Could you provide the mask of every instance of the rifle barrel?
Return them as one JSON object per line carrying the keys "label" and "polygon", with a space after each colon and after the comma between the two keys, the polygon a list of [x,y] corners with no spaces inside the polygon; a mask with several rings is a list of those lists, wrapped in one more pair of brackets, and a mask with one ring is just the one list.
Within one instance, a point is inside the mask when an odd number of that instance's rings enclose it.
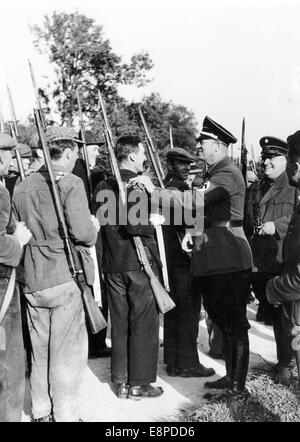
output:
{"label": "rifle barrel", "polygon": [[160,159],[157,150],[154,145],[152,138],[143,114],[141,105],[138,107],[139,111],[140,117],[142,121],[143,126],[148,140],[149,145],[151,148],[156,157],[156,161],[159,169],[159,173],[161,177],[162,181],[165,177],[165,176]]}
{"label": "rifle barrel", "polygon": [[43,130],[45,131],[47,126],[46,127],[46,123],[44,115],[41,104],[39,93],[32,65],[29,59],[28,60],[31,78],[35,95],[36,99],[36,103],[38,107]]}
{"label": "rifle barrel", "polygon": [[88,183],[89,199],[89,203],[91,204],[93,200],[93,190],[91,178],[91,172],[90,170],[88,156],[86,142],[85,131],[83,117],[80,98],[78,90],[76,90],[76,94],[79,113],[79,122],[80,124],[81,136],[83,144],[83,152],[84,160],[86,171]]}

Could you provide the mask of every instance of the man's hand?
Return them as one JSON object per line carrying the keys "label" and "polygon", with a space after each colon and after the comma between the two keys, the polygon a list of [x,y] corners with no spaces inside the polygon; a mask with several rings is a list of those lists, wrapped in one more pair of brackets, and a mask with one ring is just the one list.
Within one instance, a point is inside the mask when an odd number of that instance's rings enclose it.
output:
{"label": "man's hand", "polygon": [[100,229],[100,225],[98,219],[93,215],[91,215],[91,219],[93,224],[97,231],[98,233]]}
{"label": "man's hand", "polygon": [[14,232],[13,235],[14,236],[18,239],[22,247],[28,243],[32,237],[32,234],[23,221],[21,221],[16,223],[16,227]]}
{"label": "man's hand", "polygon": [[268,235],[274,235],[276,231],[276,229],[275,225],[273,221],[269,221],[267,222],[262,224],[258,231],[258,235],[263,235],[261,236]]}
{"label": "man's hand", "polygon": [[182,249],[187,253],[191,253],[191,250],[193,246],[193,238],[190,233],[186,233],[182,240],[181,245]]}
{"label": "man's hand", "polygon": [[150,194],[154,191],[155,187],[151,180],[149,176],[141,175],[138,176],[129,180],[130,187],[131,186],[142,184],[145,187],[146,191]]}

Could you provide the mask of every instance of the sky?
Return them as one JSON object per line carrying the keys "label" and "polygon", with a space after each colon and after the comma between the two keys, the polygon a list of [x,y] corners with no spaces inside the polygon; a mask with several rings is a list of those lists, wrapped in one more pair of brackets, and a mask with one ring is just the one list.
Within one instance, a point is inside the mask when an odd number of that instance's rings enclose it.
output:
{"label": "sky", "polygon": [[71,0],[0,0],[0,100],[5,118],[9,119],[9,109],[7,101],[6,84],[10,87],[13,96],[18,120],[24,121],[34,106],[34,95],[30,78],[27,59],[32,61],[38,85],[42,86],[47,83],[47,76],[51,75],[51,68],[46,57],[38,54],[32,43],[33,37],[29,27],[35,24],[42,25],[44,14],[51,15],[53,11],[62,12],[78,12],[92,18],[103,27],[105,37],[110,40],[113,51],[128,61],[133,54],[142,51],[148,51],[155,65],[150,75],[153,79],[150,85],[138,89],[131,86],[121,86],[120,91],[127,99],[135,101],[152,92],[159,92],[163,99],[184,105],[195,113],[200,128],[206,114],[224,126],[238,138],[234,152],[237,156],[240,145],[242,118],[246,119],[246,142],[248,149],[253,144],[256,157],[260,154],[259,139],[266,135],[283,139],[300,128],[300,0]]}

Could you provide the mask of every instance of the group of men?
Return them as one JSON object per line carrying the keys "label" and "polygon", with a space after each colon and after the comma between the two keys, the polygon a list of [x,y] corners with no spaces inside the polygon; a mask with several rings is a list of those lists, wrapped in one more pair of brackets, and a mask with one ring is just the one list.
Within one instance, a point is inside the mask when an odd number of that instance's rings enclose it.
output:
{"label": "group of men", "polygon": [[[249,324],[246,313],[246,306],[252,289],[259,302],[258,319],[273,324],[278,356],[277,375],[287,377],[291,375],[295,348],[297,365],[300,358],[291,337],[300,323],[298,318],[300,285],[298,243],[300,239],[297,226],[300,173],[300,131],[289,137],[287,143],[274,137],[261,138],[263,177],[247,189],[241,172],[228,157],[228,147],[237,141],[231,132],[206,116],[196,145],[207,165],[202,185],[189,187],[187,180],[193,157],[186,149],[177,147],[167,152],[167,171],[163,191],[155,185],[149,176],[143,174],[146,157],[145,148],[140,138],[132,135],[121,136],[116,142],[115,153],[122,183],[126,192],[126,204],[121,203],[118,181],[115,176],[94,175],[94,199],[88,202],[85,171],[77,158],[82,141],[72,128],[50,126],[45,133],[70,240],[80,256],[87,286],[93,285],[93,271],[99,272],[110,313],[112,350],[105,345],[105,331],[100,333],[98,340],[90,335],[89,346],[98,346],[101,356],[111,356],[111,378],[117,398],[137,400],[160,397],[163,393],[162,387],[152,385],[156,382],[159,341],[159,310],[149,278],[137,253],[135,240],[140,237],[153,273],[159,280],[164,265],[151,219],[151,208],[170,209],[170,217],[163,227],[164,244],[171,296],[176,306],[164,315],[164,360],[168,376],[193,377],[211,377],[215,371],[200,364],[197,346],[198,326],[202,301],[209,318],[222,334],[226,374],[223,378],[204,383],[207,388],[222,390],[226,396],[235,397],[244,394],[249,361]],[[24,386],[23,349],[19,296],[19,285],[25,304],[29,341],[32,418],[34,422],[80,421],[79,392],[88,358],[88,334],[80,290],[70,270],[58,217],[53,199],[49,174],[40,154],[24,181],[15,180],[11,193],[12,203],[3,182],[0,186],[2,211],[0,266],[0,421],[16,421],[21,419]],[[11,152],[16,146],[14,139],[0,132],[0,175],[5,176],[12,161]],[[183,214],[187,209],[196,216],[177,223],[178,211]],[[89,249],[97,246],[99,268],[95,268]],[[93,139],[92,168],[101,141]],[[133,212],[136,194],[144,204]],[[103,224],[108,208],[114,210],[114,216]],[[126,211],[126,223],[119,213]],[[203,226],[198,220],[204,216]],[[102,309],[107,319],[107,308]]]}

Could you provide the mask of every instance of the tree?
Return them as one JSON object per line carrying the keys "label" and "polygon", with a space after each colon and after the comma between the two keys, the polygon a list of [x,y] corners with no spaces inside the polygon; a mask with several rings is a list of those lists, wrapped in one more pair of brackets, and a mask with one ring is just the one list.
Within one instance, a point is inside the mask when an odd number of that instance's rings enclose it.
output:
{"label": "tree", "polygon": [[[51,17],[45,16],[43,29],[36,25],[31,28],[35,36],[34,44],[39,51],[48,55],[50,63],[53,64],[56,77],[54,88],[51,92],[52,98],[54,98],[63,123],[68,122],[71,126],[74,114],[77,109],[75,90],[79,88],[85,105],[84,112],[93,118],[96,112],[98,100],[97,95],[98,88],[110,104],[111,102],[113,106],[118,96],[117,86],[121,84],[134,84],[139,87],[149,82],[148,71],[153,67],[153,63],[148,53],[141,53],[132,55],[130,64],[123,63],[121,58],[112,51],[109,40],[104,38],[102,26],[95,24],[95,20],[87,17],[77,12],[71,14],[54,12]],[[47,95],[50,91],[50,86],[47,91],[42,91],[47,105]]]}
{"label": "tree", "polygon": [[[171,124],[173,132],[174,145],[193,151],[195,145],[196,125],[194,114],[184,106],[164,101],[159,94],[153,93],[149,96],[142,99],[141,103],[129,103],[118,94],[118,84],[134,84],[139,87],[144,85],[150,81],[148,75],[153,65],[148,53],[134,54],[129,64],[122,63],[121,57],[114,53],[108,40],[104,38],[102,26],[96,24],[94,20],[76,12],[70,14],[54,12],[51,17],[45,16],[43,27],[33,26],[32,30],[35,36],[34,44],[40,52],[47,54],[50,62],[54,67],[55,79],[54,88],[49,85],[47,90],[39,90],[43,101],[49,112],[51,105],[51,99],[55,99],[62,124],[72,125],[78,109],[76,99],[76,88],[80,93],[82,108],[87,127],[93,130],[101,137],[103,136],[103,122],[98,107],[97,89],[100,90],[106,102],[109,119],[115,137],[128,132],[137,134],[143,139],[145,135],[138,111],[138,104],[142,105],[146,121],[152,133],[154,141],[164,161],[166,152],[170,147],[169,128]],[[105,151],[100,155],[105,156]]]}

